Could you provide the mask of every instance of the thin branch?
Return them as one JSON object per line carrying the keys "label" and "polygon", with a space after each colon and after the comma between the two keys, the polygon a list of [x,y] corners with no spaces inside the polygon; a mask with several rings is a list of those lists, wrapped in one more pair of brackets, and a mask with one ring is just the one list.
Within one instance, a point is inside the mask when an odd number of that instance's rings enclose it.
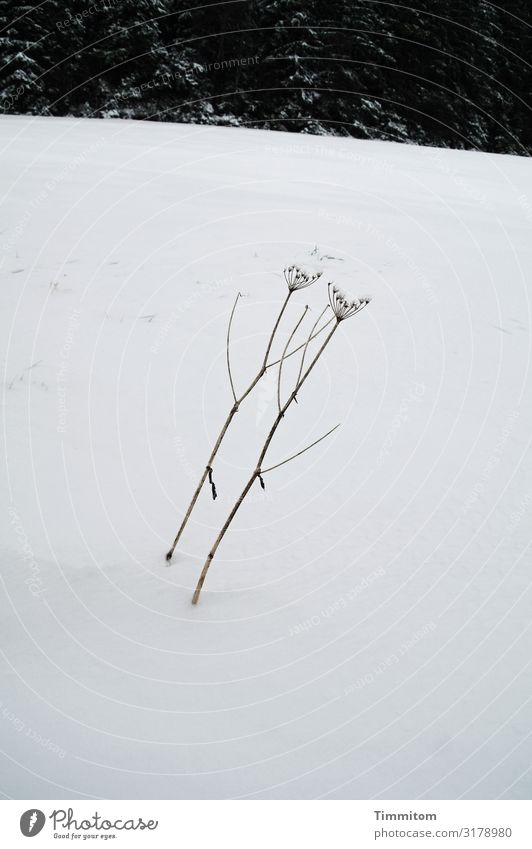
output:
{"label": "thin branch", "polygon": [[212,469],[214,461],[228,429],[241,404],[254,388],[266,372],[266,362],[276,333],[285,310],[292,294],[289,290],[278,315],[268,343],[264,360],[260,369],[240,398],[236,399],[228,414],[212,450],[209,458],[201,476],[172,545],[166,556],[166,562],[170,562],[176,547],[186,527],[208,476],[212,479]]}
{"label": "thin branch", "polygon": [[262,367],[265,371],[267,367],[267,362],[271,349],[273,342],[275,336],[280,323],[282,317],[288,304],[293,291],[289,289],[289,291],[280,311],[269,340],[265,354]]}
{"label": "thin branch", "polygon": [[230,360],[230,336],[232,323],[234,315],[238,300],[241,296],[241,292],[238,292],[232,309],[229,321],[227,333],[226,346],[226,355],[227,365],[231,389],[233,396],[235,404],[237,403],[237,397],[235,392],[231,369]]}
{"label": "thin branch", "polygon": [[296,397],[302,386],[309,376],[326,347],[339,326],[339,322],[336,320],[333,327],[318,351],[315,355],[311,363],[306,370],[299,381],[299,382],[293,391],[286,406],[288,406]]}
{"label": "thin branch", "polygon": [[291,342],[294,336],[302,322],[309,308],[306,305],[302,315],[296,324],[290,335],[286,344],[281,358],[279,364],[278,378],[277,395],[279,413],[281,410],[281,381],[282,369],[286,353]]}
{"label": "thin branch", "polygon": [[[318,336],[336,319],[333,317],[308,340],[309,342]],[[286,355],[285,360],[292,356],[306,346],[308,342],[304,342],[292,351]],[[279,364],[280,362],[280,358],[267,365],[267,369]]]}
{"label": "thin branch", "polygon": [[297,394],[300,385],[304,362],[307,350],[316,328],[321,319],[329,307],[329,305],[327,305],[322,312],[315,323],[307,340],[303,347],[304,348],[302,356],[299,370],[298,375],[295,386],[295,390]]}
{"label": "thin branch", "polygon": [[316,445],[323,440],[328,436],[334,432],[340,425],[339,423],[325,434],[300,451],[292,455],[286,459],[270,467],[265,469],[261,469],[261,474],[263,475],[287,463],[301,455]]}

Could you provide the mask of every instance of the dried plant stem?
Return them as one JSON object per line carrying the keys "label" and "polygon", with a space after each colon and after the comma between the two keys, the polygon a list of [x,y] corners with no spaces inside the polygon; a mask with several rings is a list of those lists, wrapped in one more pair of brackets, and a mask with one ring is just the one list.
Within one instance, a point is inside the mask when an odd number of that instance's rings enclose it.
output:
{"label": "dried plant stem", "polygon": [[227,360],[234,403],[222,427],[184,517],[173,543],[166,555],[166,562],[170,562],[177,545],[192,513],[210,470],[212,471],[212,465],[227,431],[234,417],[238,411],[240,405],[251,392],[265,373],[267,368],[267,362],[276,333],[291,296],[293,292],[289,291],[281,308],[269,338],[263,361],[260,370],[240,397],[236,397],[230,368],[229,351],[230,332],[232,320],[238,299],[238,295],[232,310],[229,323],[226,346],[227,350]]}
{"label": "dried plant stem", "polygon": [[221,430],[202,475],[191,500],[171,548],[166,555],[166,561],[170,561],[181,536],[185,528],[209,473],[209,471],[212,467],[212,463],[218,451],[222,441],[233,418],[238,409],[238,405],[234,404]]}
{"label": "dried plant stem", "polygon": [[[317,331],[308,337],[306,341],[284,356],[268,364],[266,368],[269,369],[280,363],[282,358],[286,360],[304,348],[308,347],[308,344],[318,336],[332,323],[337,320],[334,316]],[[320,314],[323,315],[326,309]],[[316,322],[315,327],[318,322]]]}
{"label": "dried plant stem", "polygon": [[[303,349],[303,353],[301,359],[300,366],[296,382],[296,389],[301,379],[306,353],[311,340],[314,338],[313,334],[316,335],[314,332],[320,321],[323,316],[329,307],[328,304],[323,310],[316,321],[312,328],[308,338],[305,343],[301,346]],[[281,370],[282,363],[281,361],[279,371]],[[333,319],[330,321],[334,321],[334,317]]]}
{"label": "dried plant stem", "polygon": [[277,392],[278,406],[279,413],[281,410],[281,386],[282,368],[288,348],[295,334],[299,328],[309,308],[306,305],[303,313],[293,329],[288,339],[279,363]]}
{"label": "dried plant stem", "polygon": [[237,399],[235,391],[230,362],[230,337],[232,324],[234,315],[238,300],[241,296],[240,292],[238,292],[232,309],[228,326],[226,342],[226,359],[229,378],[231,389],[235,404],[237,403]]}
{"label": "dried plant stem", "polygon": [[265,469],[261,469],[261,474],[264,475],[274,470],[300,456],[322,441],[335,431],[340,426],[340,422],[319,438],[301,450],[282,461],[272,466]]}
{"label": "dried plant stem", "polygon": [[275,324],[269,339],[263,362],[263,369],[265,370],[267,366],[267,362],[276,333],[283,315],[289,302],[290,298],[294,291],[290,290],[289,291],[282,306]]}
{"label": "dried plant stem", "polygon": [[208,554],[192,598],[192,603],[197,604],[209,569],[217,550],[241,505],[253,484],[261,475],[261,467],[268,449],[277,429],[290,405],[295,399],[298,392],[308,377],[330,341],[338,326],[338,322],[336,322],[305,372],[298,380],[294,389],[285,403],[278,413],[271,428],[258,458],[256,466],[240,495],[234,505]]}

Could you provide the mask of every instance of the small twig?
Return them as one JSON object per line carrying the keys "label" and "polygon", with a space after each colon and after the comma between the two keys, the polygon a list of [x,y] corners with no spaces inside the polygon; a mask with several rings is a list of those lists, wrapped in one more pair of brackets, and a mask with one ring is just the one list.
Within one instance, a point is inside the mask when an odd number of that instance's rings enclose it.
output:
{"label": "small twig", "polygon": [[229,378],[231,389],[235,403],[237,403],[237,397],[235,391],[232,375],[230,361],[230,337],[231,329],[233,318],[238,300],[241,296],[241,292],[238,292],[232,309],[229,321],[227,333],[226,344],[226,356]]}
{"label": "small twig", "polygon": [[216,500],[217,496],[217,492],[216,487],[213,480],[213,472],[212,467],[208,466],[208,477],[212,492],[212,496],[213,500]]}
{"label": "small twig", "polygon": [[284,460],[272,466],[265,469],[261,469],[261,474],[263,475],[273,470],[278,468],[283,465],[300,456],[323,440],[335,431],[340,425],[339,423],[319,438],[303,449]]}
{"label": "small twig", "polygon": [[[309,342],[321,334],[331,323],[335,321],[335,318],[333,317],[321,328],[313,335],[308,340],[297,347],[292,351],[286,355],[285,359],[289,358],[295,354],[307,345],[307,341]],[[276,365],[280,364],[280,358],[267,365],[267,369],[271,368]]]}
{"label": "small twig", "polygon": [[289,288],[289,290],[284,302],[279,313],[271,334],[266,350],[264,358],[262,367],[265,371],[267,367],[267,362],[271,349],[273,342],[275,336],[281,320],[284,313],[294,290]]}
{"label": "small twig", "polygon": [[303,313],[291,333],[284,348],[282,356],[279,363],[277,392],[278,406],[279,413],[281,410],[281,378],[283,365],[288,348],[294,336],[302,322],[309,308],[308,306],[305,306]]}
{"label": "small twig", "polygon": [[30,366],[25,368],[20,374],[16,374],[8,385],[8,389],[11,390],[13,387],[16,380],[22,381],[24,378],[24,374],[29,371],[41,364],[43,361],[42,359],[35,362],[30,365]]}
{"label": "small twig", "polygon": [[[303,354],[302,354],[300,366],[296,383],[296,394],[299,387],[301,379],[303,368],[305,358],[308,347],[313,336],[315,330],[321,319],[329,307],[329,305],[327,305],[322,312],[315,323],[307,340],[303,347]],[[323,326],[326,327],[330,322]]]}

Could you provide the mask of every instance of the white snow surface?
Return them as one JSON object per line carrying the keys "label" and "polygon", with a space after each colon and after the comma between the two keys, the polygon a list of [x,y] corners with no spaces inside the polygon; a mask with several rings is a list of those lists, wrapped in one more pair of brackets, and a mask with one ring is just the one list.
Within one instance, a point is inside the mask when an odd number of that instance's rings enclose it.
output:
{"label": "white snow surface", "polygon": [[[2,192],[0,319],[2,382],[0,790],[14,798],[529,798],[532,791],[530,543],[532,536],[530,337],[532,167],[526,158],[240,129],[124,121],[2,117],[0,124]],[[233,369],[241,391],[258,369],[270,328],[287,290],[281,269],[292,261],[324,274],[319,283],[293,296],[273,351],[278,357],[305,304],[312,308],[299,337],[325,305],[328,280],[354,296],[371,294],[374,300],[360,314],[343,323],[279,429],[267,457],[272,465],[342,423],[330,438],[254,486],[218,552],[197,608],[190,598],[206,554],[252,468],[277,409],[274,369],[242,406],[215,463],[216,503],[206,487],[170,568],[163,560],[232,400],[224,358],[227,322],[237,291],[242,292],[233,323]],[[295,374],[287,362],[283,393]]]}

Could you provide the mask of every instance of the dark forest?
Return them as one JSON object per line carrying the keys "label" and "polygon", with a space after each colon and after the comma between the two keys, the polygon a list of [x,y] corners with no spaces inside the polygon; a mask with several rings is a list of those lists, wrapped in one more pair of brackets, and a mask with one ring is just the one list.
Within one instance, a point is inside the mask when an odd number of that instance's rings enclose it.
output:
{"label": "dark forest", "polygon": [[93,2],[49,0],[35,5],[0,1],[1,107],[3,113],[95,117],[113,117],[254,127],[316,134],[330,134],[528,155],[532,150],[531,93],[532,85],[531,14],[529,0],[509,0],[503,7],[480,0],[416,0],[412,5],[366,0],[240,0],[195,6],[182,0],[97,0]]}

